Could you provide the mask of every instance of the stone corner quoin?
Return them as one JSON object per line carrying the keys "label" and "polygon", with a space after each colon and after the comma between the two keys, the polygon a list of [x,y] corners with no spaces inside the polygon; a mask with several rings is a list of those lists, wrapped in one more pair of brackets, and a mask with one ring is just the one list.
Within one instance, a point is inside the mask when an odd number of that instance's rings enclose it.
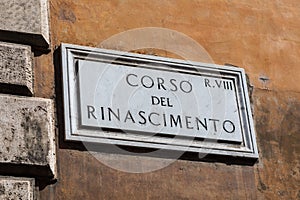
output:
{"label": "stone corner quoin", "polygon": [[0,42],[0,86],[1,84],[0,90],[1,92],[15,94],[30,95],[30,96],[34,93],[33,80],[33,75],[34,77],[32,58],[31,47],[27,45],[23,45],[4,42]]}
{"label": "stone corner quoin", "polygon": [[1,142],[0,149],[1,154],[0,161],[0,171],[2,166],[14,166],[11,168],[6,168],[5,174],[11,174],[20,173],[27,167],[35,168],[40,170],[32,170],[24,173],[29,173],[33,176],[43,176],[52,178],[56,177],[55,140],[53,112],[53,105],[52,100],[39,98],[25,97],[20,97],[9,95],[0,95],[0,144]]}
{"label": "stone corner quoin", "polygon": [[0,176],[0,199],[8,199],[7,197],[9,197],[9,199],[15,199],[29,200],[33,200],[34,198],[34,194],[35,180],[32,178],[25,178],[17,177],[19,178],[13,177],[4,177]]}
{"label": "stone corner quoin", "polygon": [[0,22],[0,40],[20,43],[47,49],[50,45],[49,28],[49,17],[48,0],[20,0],[16,1],[6,0],[2,0],[0,4],[0,11],[1,15]]}

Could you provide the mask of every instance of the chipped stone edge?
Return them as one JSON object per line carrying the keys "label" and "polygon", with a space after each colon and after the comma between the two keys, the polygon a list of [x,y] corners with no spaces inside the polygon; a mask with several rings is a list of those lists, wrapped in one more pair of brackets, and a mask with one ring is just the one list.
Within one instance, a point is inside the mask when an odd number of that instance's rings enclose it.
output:
{"label": "chipped stone edge", "polygon": [[27,62],[25,62],[31,65],[30,67],[31,69],[31,73],[27,71],[25,73],[26,78],[30,78],[31,80],[31,84],[29,84],[27,83],[26,85],[28,89],[32,96],[34,93],[34,65],[32,51],[31,46],[25,45],[19,45],[22,46],[25,50],[25,58]]}
{"label": "chipped stone edge", "polygon": [[49,110],[48,109],[47,116],[48,114],[47,118],[49,119],[49,128],[48,132],[49,144],[49,150],[48,154],[49,166],[52,171],[53,175],[54,175],[53,179],[55,179],[57,178],[57,174],[56,155],[56,149],[55,130],[55,126],[54,119],[55,121],[54,114],[54,104],[53,100],[49,99],[37,98],[43,100],[44,100],[47,102]]}
{"label": "chipped stone edge", "polygon": [[50,47],[50,36],[49,15],[49,1],[47,0],[40,0],[41,5],[41,32],[45,40],[49,45]]}

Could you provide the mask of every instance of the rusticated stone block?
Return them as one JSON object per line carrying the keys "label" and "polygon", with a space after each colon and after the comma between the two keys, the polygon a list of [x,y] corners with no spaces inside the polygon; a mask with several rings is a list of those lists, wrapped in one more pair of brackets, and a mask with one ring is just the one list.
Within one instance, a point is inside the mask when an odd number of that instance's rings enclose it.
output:
{"label": "rusticated stone block", "polygon": [[31,54],[31,47],[26,45],[22,45],[7,43],[0,42],[0,91],[5,92],[21,94],[33,94],[33,70]]}
{"label": "rusticated stone block", "polygon": [[0,173],[8,174],[29,175],[52,178],[55,176],[56,167],[55,144],[55,138],[53,122],[53,108],[52,101],[47,99],[27,97],[18,97],[10,95],[0,95]]}
{"label": "rusticated stone block", "polygon": [[0,177],[0,199],[11,200],[17,199],[26,200],[33,200],[34,198],[34,187],[35,183],[34,179],[30,178],[25,178],[7,177]]}
{"label": "rusticated stone block", "polygon": [[47,48],[49,45],[49,34],[48,11],[48,0],[19,0],[15,1],[7,0],[0,0],[0,11],[1,15],[0,20],[0,39],[3,40],[11,41],[33,45]]}

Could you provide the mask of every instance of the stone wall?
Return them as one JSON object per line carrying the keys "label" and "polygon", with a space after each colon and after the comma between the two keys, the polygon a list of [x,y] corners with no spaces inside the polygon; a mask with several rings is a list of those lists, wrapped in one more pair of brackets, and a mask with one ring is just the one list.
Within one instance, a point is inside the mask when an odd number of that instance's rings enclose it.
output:
{"label": "stone wall", "polygon": [[[25,7],[22,0],[14,6],[7,6],[10,1],[0,2],[0,11],[13,25],[3,27],[0,22],[0,48],[1,94],[1,115],[6,117],[0,119],[1,149],[0,172],[6,178],[1,178],[0,195],[6,194],[6,188],[15,188],[15,179],[11,176],[27,177],[34,182],[39,191],[34,192],[41,199],[217,199],[300,199],[300,167],[299,157],[300,153],[299,137],[300,127],[300,87],[299,81],[300,41],[300,8],[297,0],[278,1],[259,0],[251,1],[229,1],[223,0],[207,1],[199,0],[193,1],[175,0],[158,1],[88,0],[49,0],[49,16],[50,36],[47,36],[44,0],[30,0],[28,6],[35,14],[22,13],[13,18],[11,13],[20,13],[19,7]],[[113,169],[98,161],[95,157],[100,155],[103,159],[129,166],[142,165],[154,165],[158,162],[168,162],[167,158],[122,155],[109,152],[89,152],[79,143],[65,142],[64,137],[63,126],[59,123],[62,116],[61,78],[58,47],[63,43],[67,43],[121,50],[123,42],[103,45],[103,41],[117,34],[131,29],[145,27],[158,27],[171,29],[183,33],[197,42],[207,51],[216,64],[223,64],[227,63],[244,68],[253,87],[253,92],[251,97],[260,159],[253,165],[228,165],[216,162],[205,162],[181,159],[160,170],[141,174],[128,173]],[[179,57],[171,52],[159,49],[148,48],[132,50],[133,52],[170,57]],[[55,170],[55,158],[53,149],[54,125],[57,131],[57,176]],[[41,148],[45,151],[42,155],[34,150]],[[21,195],[23,190],[14,189]],[[56,183],[52,181],[53,177],[58,179]],[[53,112],[56,120],[53,124]],[[8,49],[15,53],[7,53]]]}

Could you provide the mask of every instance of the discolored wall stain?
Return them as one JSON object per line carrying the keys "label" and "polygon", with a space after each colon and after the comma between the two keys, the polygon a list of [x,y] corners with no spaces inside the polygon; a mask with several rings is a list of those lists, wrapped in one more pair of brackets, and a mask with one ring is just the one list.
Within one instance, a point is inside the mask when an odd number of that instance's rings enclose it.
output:
{"label": "discolored wall stain", "polygon": [[74,23],[76,21],[76,17],[72,10],[69,8],[68,7],[66,4],[62,4],[60,8],[59,14],[59,18],[57,19],[61,20],[70,21],[68,22]]}

